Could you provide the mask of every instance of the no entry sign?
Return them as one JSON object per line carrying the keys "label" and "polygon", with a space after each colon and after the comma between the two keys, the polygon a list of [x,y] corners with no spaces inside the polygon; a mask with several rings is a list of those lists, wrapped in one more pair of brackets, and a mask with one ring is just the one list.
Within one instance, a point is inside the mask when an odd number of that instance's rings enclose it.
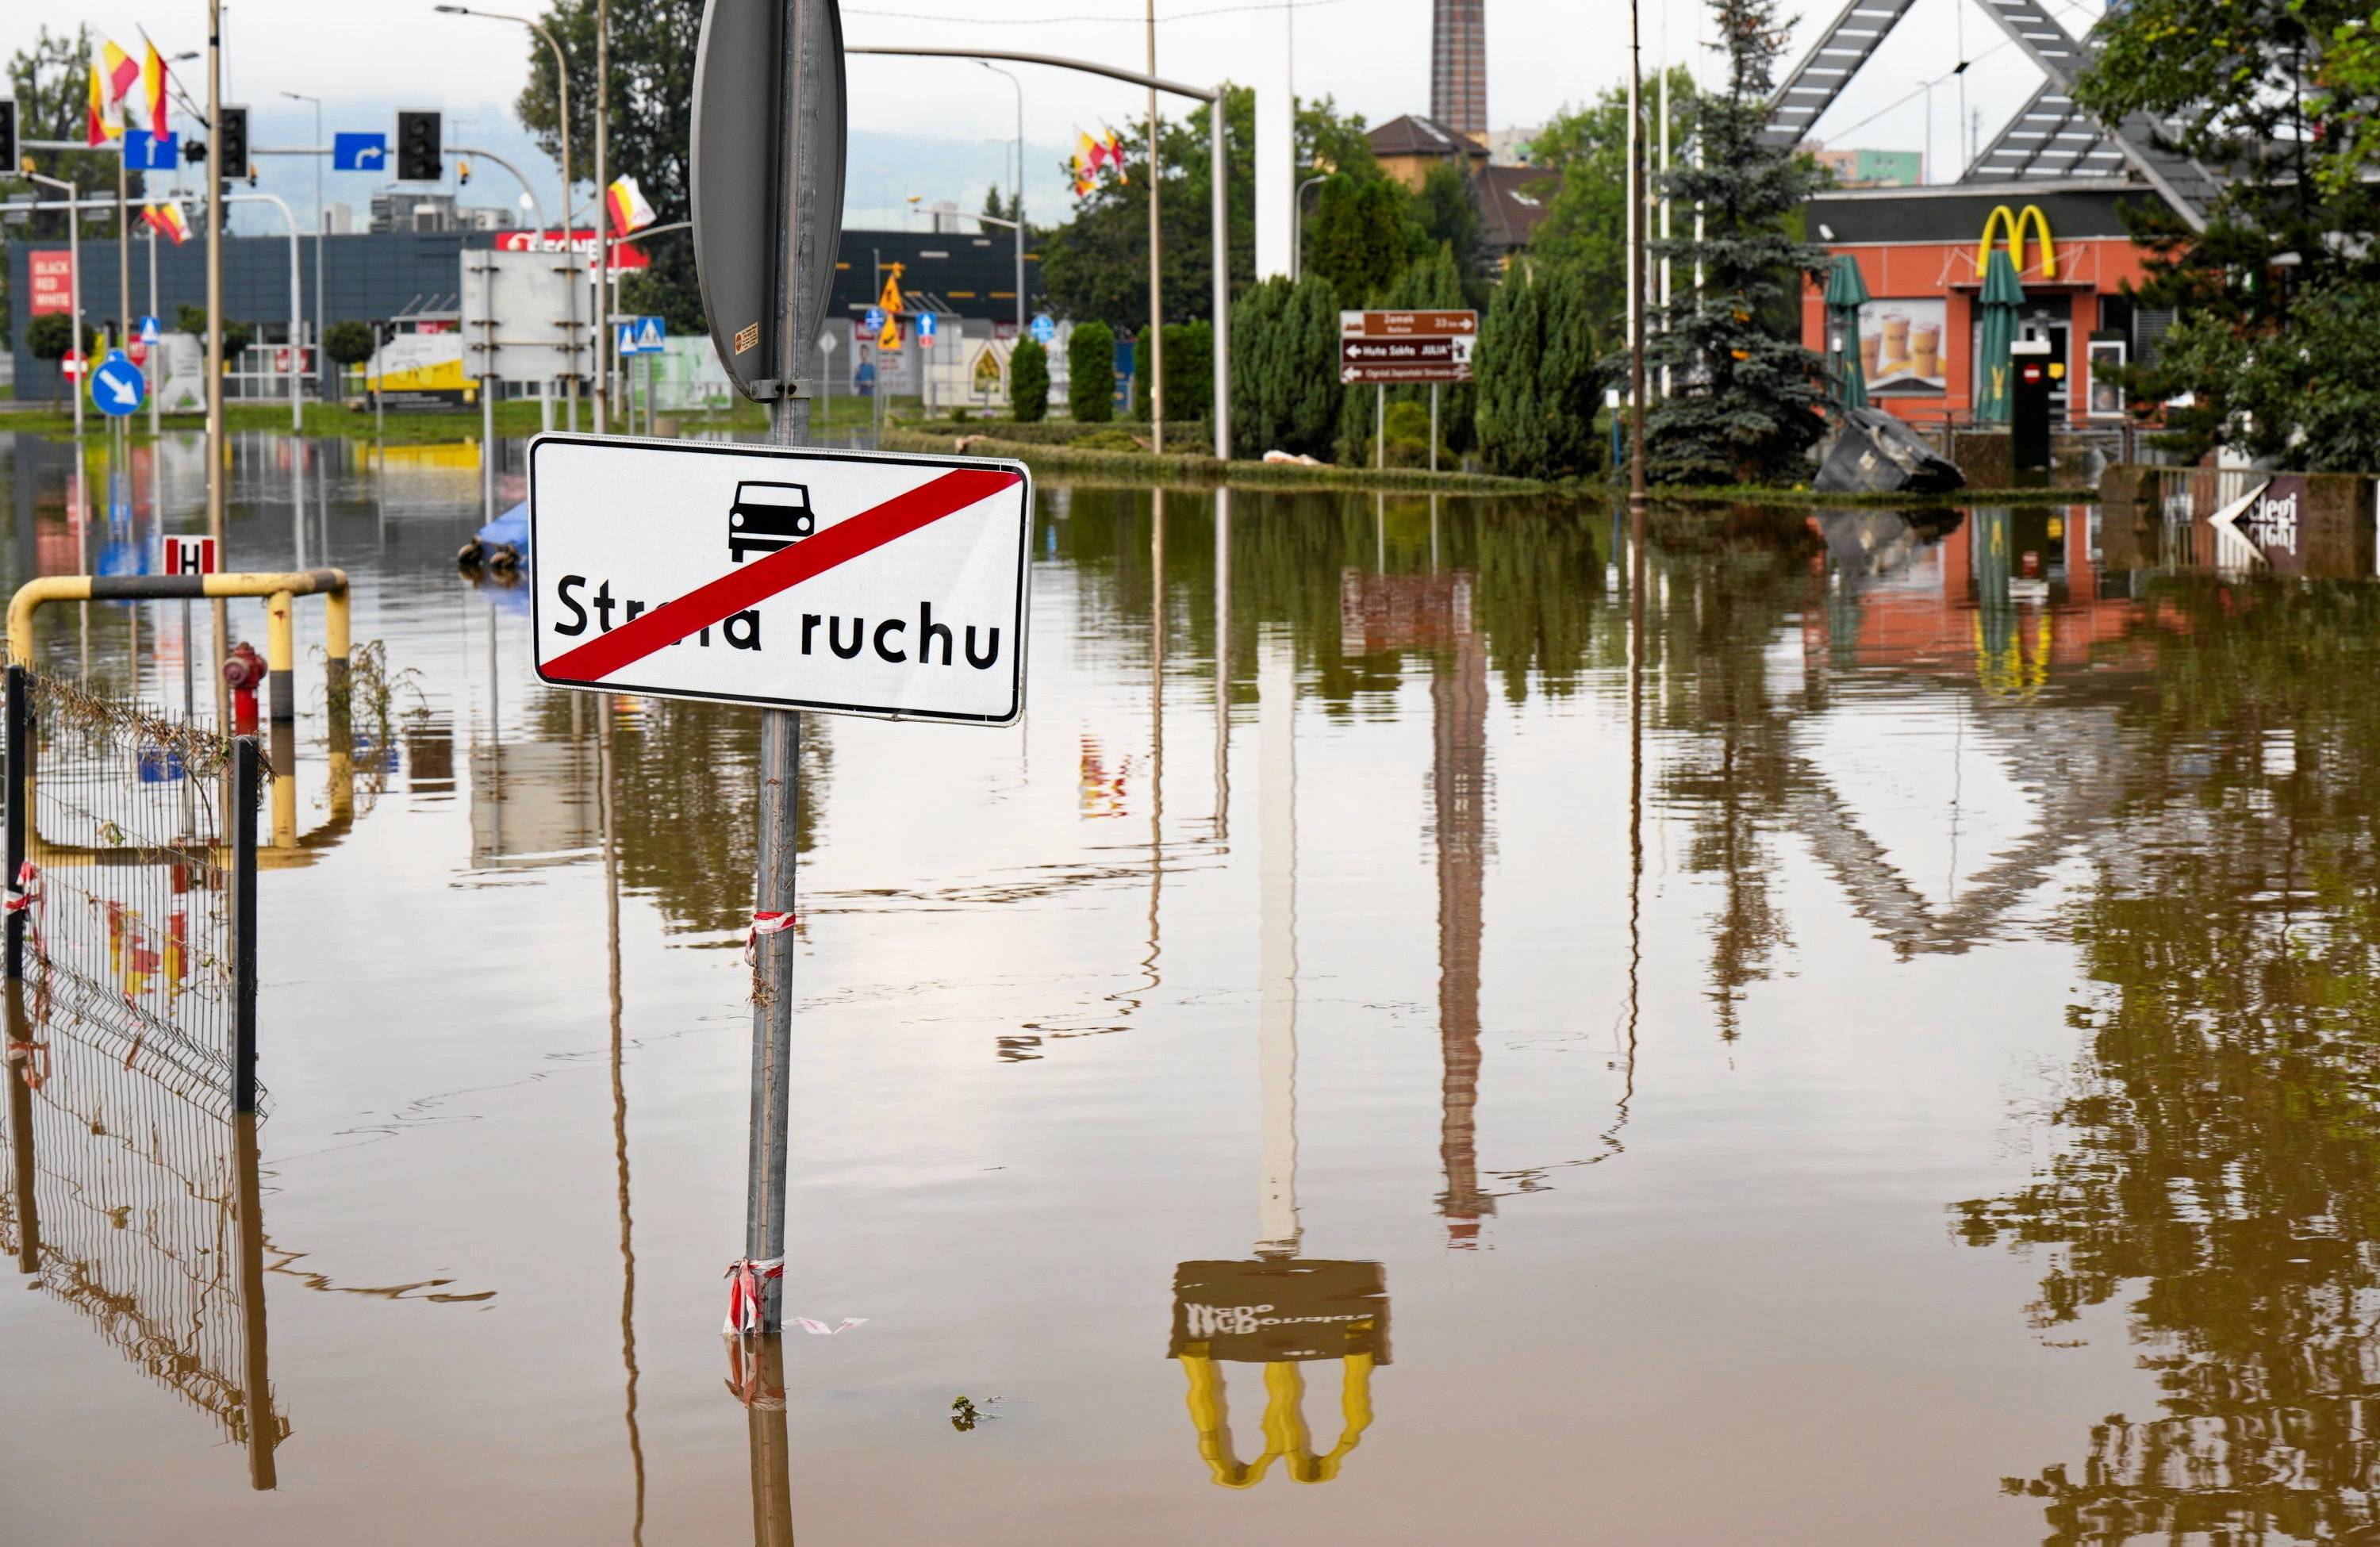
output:
{"label": "no entry sign", "polygon": [[1005,725],[1023,712],[1031,483],[1021,463],[547,434],[531,443],[529,489],[536,671],[553,685],[873,716]]}

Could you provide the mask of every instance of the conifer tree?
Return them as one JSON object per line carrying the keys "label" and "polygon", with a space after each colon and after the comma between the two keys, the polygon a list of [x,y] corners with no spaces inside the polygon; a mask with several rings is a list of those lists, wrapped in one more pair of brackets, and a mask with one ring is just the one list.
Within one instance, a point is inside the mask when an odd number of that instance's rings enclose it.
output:
{"label": "conifer tree", "polygon": [[1010,359],[1010,395],[1013,418],[1019,422],[1038,422],[1046,417],[1050,382],[1047,349],[1042,344],[1028,336],[1018,340]]}
{"label": "conifer tree", "polygon": [[1329,279],[1312,275],[1296,283],[1278,276],[1251,288],[1234,302],[1232,313],[1232,427],[1235,456],[1257,457],[1271,449],[1325,457],[1330,452],[1341,393],[1338,378],[1338,290]]}
{"label": "conifer tree", "polygon": [[1524,262],[1517,264],[1493,294],[1475,352],[1477,447],[1492,470],[1514,476],[1547,478],[1583,475],[1596,468],[1600,446],[1594,424],[1602,384],[1584,279],[1574,266]]}
{"label": "conifer tree", "polygon": [[1653,403],[1646,419],[1648,474],[1662,481],[1762,482],[1790,474],[1822,432],[1822,359],[1797,341],[1803,276],[1825,264],[1826,250],[1795,238],[1787,223],[1816,186],[1817,172],[1790,148],[1765,142],[1775,66],[1789,32],[1772,0],[1712,0],[1711,8],[1727,62],[1725,87],[1701,101],[1697,154],[1676,163],[1661,189],[1681,209],[1700,206],[1703,236],[1651,245],[1654,255],[1673,258],[1676,273],[1703,274],[1701,286],[1683,286],[1670,308],[1654,308],[1646,343],[1649,390],[1664,365],[1671,372],[1672,394]]}
{"label": "conifer tree", "polygon": [[1069,406],[1074,420],[1085,423],[1100,423],[1111,420],[1115,385],[1113,331],[1103,322],[1078,323],[1072,332],[1068,348],[1069,378]]}

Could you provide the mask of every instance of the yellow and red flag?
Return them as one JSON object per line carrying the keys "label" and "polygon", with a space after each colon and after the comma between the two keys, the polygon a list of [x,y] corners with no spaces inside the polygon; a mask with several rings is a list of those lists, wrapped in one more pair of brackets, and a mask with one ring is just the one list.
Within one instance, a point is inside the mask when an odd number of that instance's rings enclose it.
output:
{"label": "yellow and red flag", "polygon": [[178,246],[189,238],[190,229],[178,201],[169,201],[160,204],[145,205],[141,215],[152,229]]}
{"label": "yellow and red flag", "polygon": [[145,54],[140,84],[140,102],[146,127],[152,134],[161,136],[167,132],[169,112],[167,75],[165,62],[153,43],[144,39]]}
{"label": "yellow and red flag", "polygon": [[103,42],[97,62],[103,75],[110,103],[120,104],[141,77],[141,67],[130,55],[111,41]]}
{"label": "yellow and red flag", "polygon": [[645,199],[634,178],[624,177],[609,186],[605,201],[614,237],[624,237],[655,222],[658,214]]}
{"label": "yellow and red flag", "polygon": [[1118,132],[1109,128],[1105,147],[1109,163],[1114,167],[1120,183],[1129,184],[1129,177],[1125,168],[1124,149]]}

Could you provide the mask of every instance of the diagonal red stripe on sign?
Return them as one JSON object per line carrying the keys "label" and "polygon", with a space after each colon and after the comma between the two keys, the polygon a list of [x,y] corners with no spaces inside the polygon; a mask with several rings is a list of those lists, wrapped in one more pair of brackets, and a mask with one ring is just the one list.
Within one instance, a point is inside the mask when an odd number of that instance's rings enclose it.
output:
{"label": "diagonal red stripe on sign", "polygon": [[545,664],[548,676],[594,682],[813,577],[1001,493],[1021,481],[1021,475],[1000,469],[964,469],[953,470],[722,577],[572,649]]}

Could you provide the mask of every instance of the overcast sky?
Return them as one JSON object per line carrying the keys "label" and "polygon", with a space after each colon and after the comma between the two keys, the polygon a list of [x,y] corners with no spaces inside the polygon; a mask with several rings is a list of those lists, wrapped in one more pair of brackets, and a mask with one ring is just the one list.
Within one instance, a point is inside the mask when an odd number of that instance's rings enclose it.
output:
{"label": "overcast sky", "polygon": [[[288,143],[283,125],[310,124],[310,111],[278,98],[290,90],[326,97],[328,128],[382,128],[392,104],[443,106],[495,144],[526,74],[526,33],[511,24],[436,15],[430,0],[236,0],[225,6],[226,98],[257,106],[256,143]],[[1301,97],[1327,95],[1372,122],[1427,108],[1430,0],[1294,0],[1285,19],[1281,0],[1159,0],[1159,74],[1198,83],[1247,73],[1249,50],[1293,35],[1294,84]],[[1960,84],[1946,74],[1962,55],[1976,62],[1963,79],[1968,113],[1985,142],[2038,79],[1992,24],[1983,0],[1922,0],[1820,129],[1833,142],[1925,151],[1930,122],[1935,164],[1953,170],[1961,128]],[[849,0],[844,10],[846,41],[1009,48],[1074,55],[1137,67],[1146,64],[1145,0]],[[1528,126],[1625,78],[1628,0],[1487,0],[1490,114],[1495,127]],[[980,141],[1014,138],[1016,97],[1008,81],[967,62],[855,57],[848,63],[853,130]],[[0,6],[0,55],[26,47],[41,25],[69,29],[80,21],[134,49],[143,25],[168,54],[204,45],[205,0],[22,0]],[[1075,129],[1119,122],[1143,106],[1135,88],[1024,67],[1026,139],[1040,147],[1070,143]],[[1644,0],[1647,73],[1663,49],[1708,78],[1710,55],[1695,53],[1701,6],[1687,0]],[[1036,216],[1062,214],[1065,189],[1042,154],[1027,150]],[[1795,32],[1795,55],[1836,12],[1840,0],[1812,0]],[[2051,0],[2070,30],[2080,33],[2098,12],[2097,0]],[[957,170],[919,167],[921,191],[957,194]],[[360,202],[370,191],[360,177],[337,179],[326,197]],[[512,8],[535,13],[542,0],[515,0]]]}

